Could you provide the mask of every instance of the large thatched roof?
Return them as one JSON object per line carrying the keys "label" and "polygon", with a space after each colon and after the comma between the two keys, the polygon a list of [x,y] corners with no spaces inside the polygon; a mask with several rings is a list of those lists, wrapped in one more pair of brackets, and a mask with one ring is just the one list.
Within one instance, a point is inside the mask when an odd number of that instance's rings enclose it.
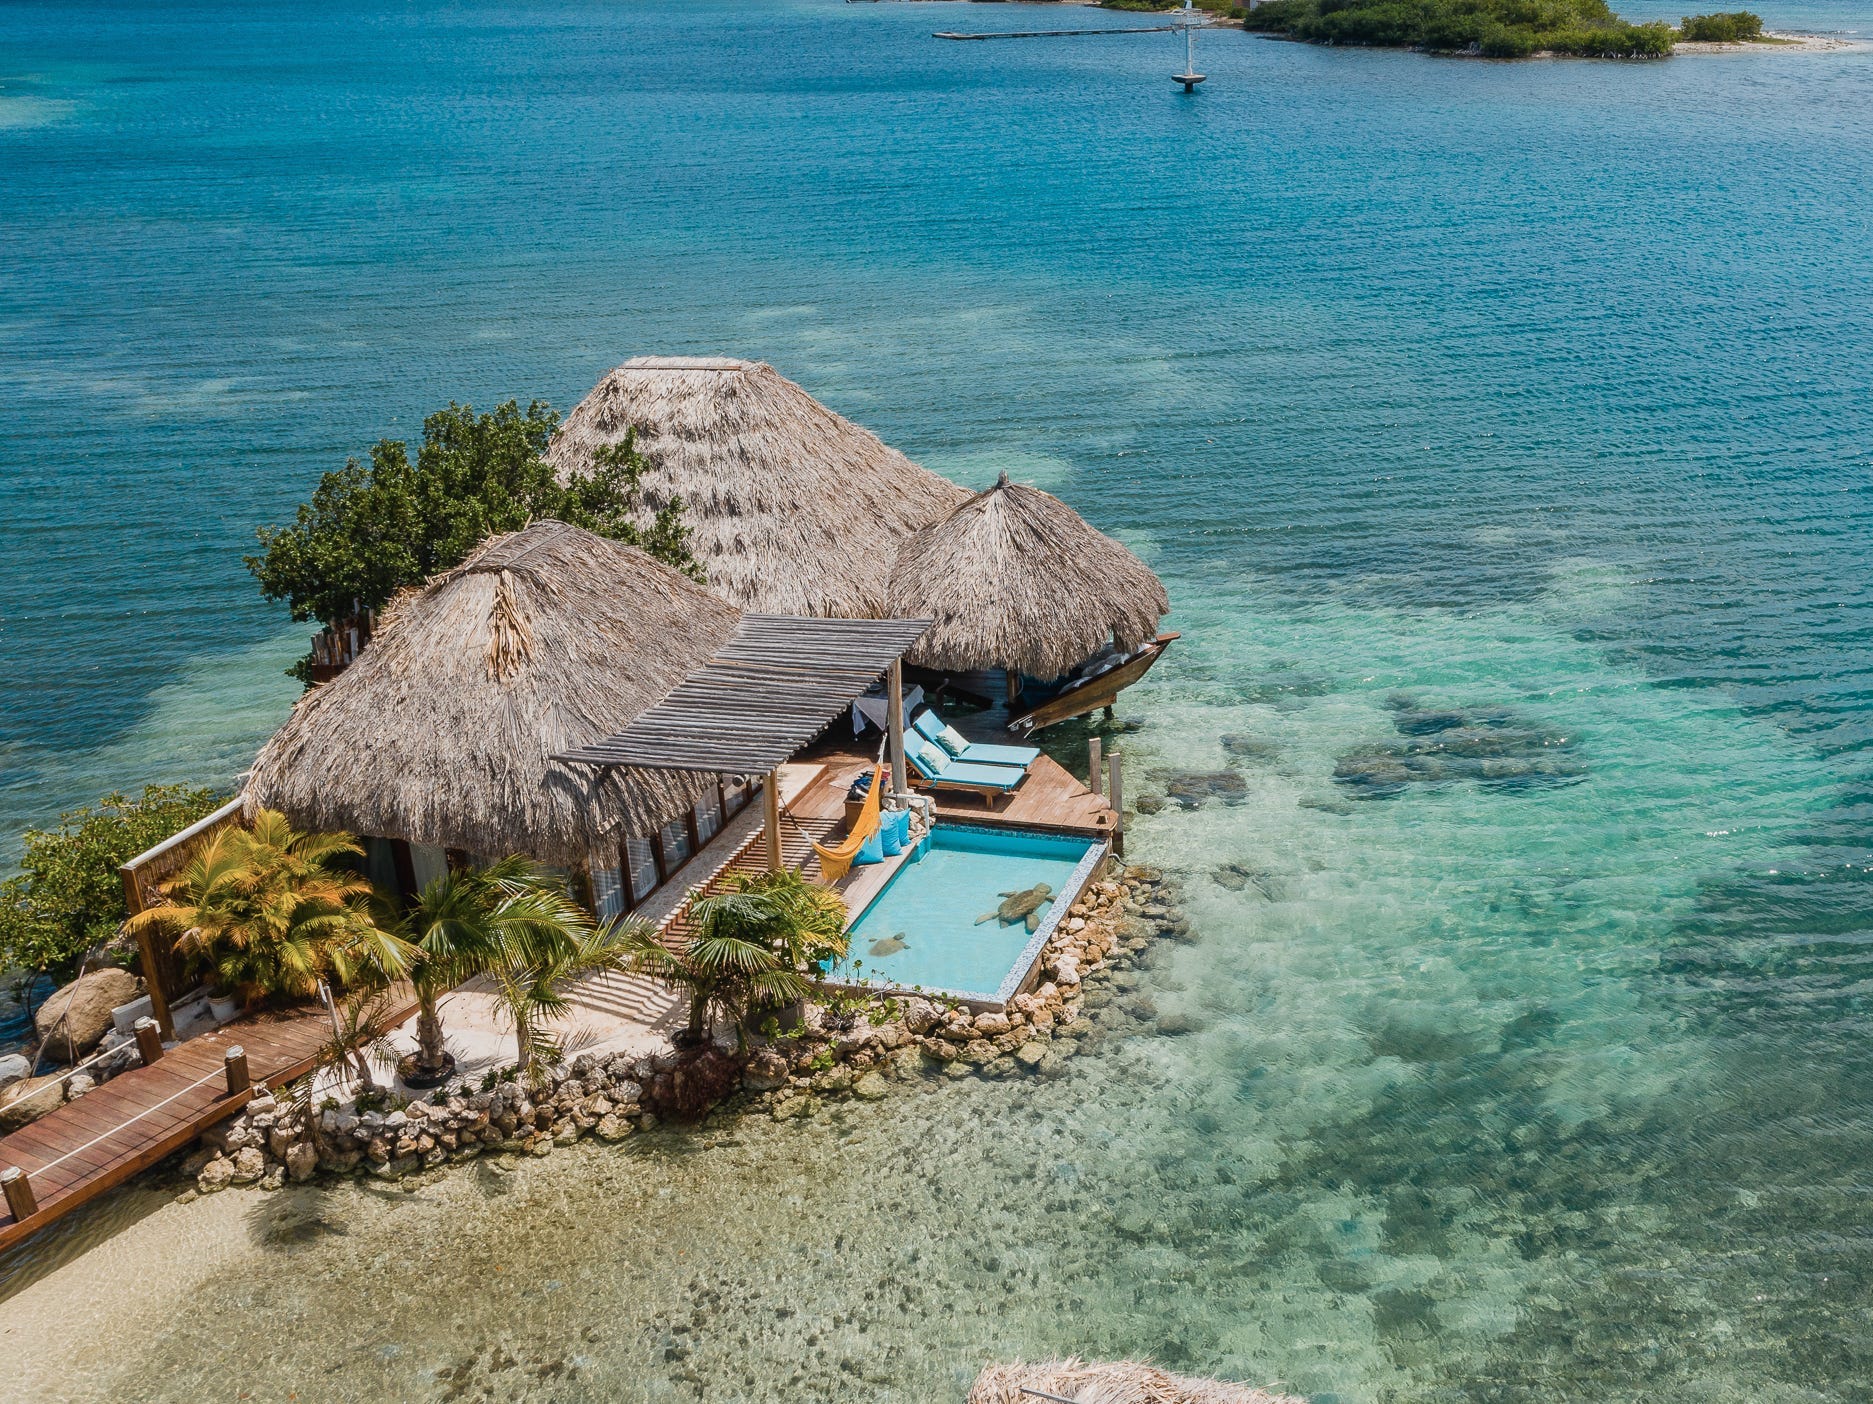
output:
{"label": "large thatched roof", "polygon": [[1223,1381],[1170,1374],[1152,1366],[1135,1361],[1085,1362],[1071,1358],[1032,1364],[991,1365],[983,1369],[967,1395],[966,1404],[1034,1404],[1035,1396],[1024,1393],[1024,1388],[1084,1404],[1304,1404],[1299,1398]]}
{"label": "large thatched roof", "polygon": [[884,580],[897,541],[952,510],[968,493],[827,408],[765,363],[715,359],[639,357],[609,372],[565,420],[546,453],[560,473],[591,470],[596,447],[615,444],[634,428],[637,446],[652,466],[641,487],[645,519],[679,495],[691,544],[712,588],[739,608],[763,613],[880,618],[886,614]]}
{"label": "large thatched roof", "polygon": [[668,692],[734,633],[739,613],[721,599],[635,549],[549,520],[485,542],[464,563],[396,599],[367,649],[341,675],[311,691],[260,753],[247,783],[248,803],[279,808],[298,824],[458,848],[489,857],[520,851],[549,862],[580,866],[595,849],[607,851],[624,832],[649,833],[693,804],[716,780],[683,772],[598,771],[551,761],[551,755],[613,734]]}
{"label": "large thatched roof", "polygon": [[1149,640],[1170,605],[1165,589],[1154,573],[1127,548],[1101,533],[1060,500],[1041,490],[1011,483],[1004,472],[997,483],[904,542],[890,578],[888,601],[893,614],[931,618],[936,622],[906,659],[915,664],[940,669],[1014,668],[1043,681],[1055,678],[1112,642],[1127,652]]}

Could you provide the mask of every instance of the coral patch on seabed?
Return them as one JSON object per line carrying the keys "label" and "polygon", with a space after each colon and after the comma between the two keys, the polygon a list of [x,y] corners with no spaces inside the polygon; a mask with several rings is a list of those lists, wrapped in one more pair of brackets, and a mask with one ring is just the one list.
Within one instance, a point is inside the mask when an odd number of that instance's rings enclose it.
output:
{"label": "coral patch on seabed", "polygon": [[1575,738],[1505,707],[1462,709],[1426,708],[1408,694],[1394,694],[1386,703],[1394,713],[1394,729],[1403,739],[1376,742],[1342,754],[1335,763],[1334,780],[1365,800],[1401,795],[1410,785],[1468,781],[1493,790],[1521,790],[1573,783],[1586,775],[1585,766],[1574,756]]}

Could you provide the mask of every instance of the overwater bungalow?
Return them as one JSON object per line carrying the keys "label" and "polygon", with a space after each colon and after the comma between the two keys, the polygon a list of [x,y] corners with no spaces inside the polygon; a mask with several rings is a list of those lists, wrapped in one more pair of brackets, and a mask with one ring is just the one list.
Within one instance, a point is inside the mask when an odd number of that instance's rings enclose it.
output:
{"label": "overwater bungalow", "polygon": [[1061,500],[1039,489],[1012,483],[1004,472],[997,483],[907,539],[899,550],[886,593],[894,612],[931,619],[933,624],[907,656],[907,662],[934,675],[935,686],[990,702],[999,690],[1007,704],[1009,728],[1023,733],[1111,705],[1119,690],[1142,677],[1177,634],[1157,632],[1170,603],[1162,582],[1133,552],[1094,528]]}

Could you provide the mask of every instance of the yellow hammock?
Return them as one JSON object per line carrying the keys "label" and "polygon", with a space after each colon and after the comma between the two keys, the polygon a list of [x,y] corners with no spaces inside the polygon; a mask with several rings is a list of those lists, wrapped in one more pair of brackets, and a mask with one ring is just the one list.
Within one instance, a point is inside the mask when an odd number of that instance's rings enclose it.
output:
{"label": "yellow hammock", "polygon": [[878,830],[880,821],[880,803],[886,769],[881,763],[874,772],[871,785],[845,840],[836,846],[826,846],[814,841],[813,847],[820,860],[823,880],[835,883],[846,875],[862,845]]}

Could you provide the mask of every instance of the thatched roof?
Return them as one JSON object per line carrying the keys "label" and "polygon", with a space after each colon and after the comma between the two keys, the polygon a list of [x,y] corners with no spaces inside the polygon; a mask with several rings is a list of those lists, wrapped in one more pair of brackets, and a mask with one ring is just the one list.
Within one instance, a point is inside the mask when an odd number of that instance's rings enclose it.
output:
{"label": "thatched roof", "polygon": [[561,473],[591,470],[596,447],[618,443],[633,428],[638,448],[652,466],[641,488],[644,521],[678,495],[693,549],[713,589],[739,608],[756,612],[842,617],[884,617],[884,581],[897,541],[950,511],[968,495],[964,489],[917,465],[873,434],[836,414],[764,363],[715,359],[638,357],[611,371],[569,415],[553,439],[546,456]]}
{"label": "thatched roof", "polygon": [[967,1395],[966,1404],[1037,1404],[1035,1397],[1021,1392],[1023,1386],[1082,1404],[1304,1404],[1301,1399],[1228,1382],[1173,1375],[1146,1364],[1128,1361],[1095,1363],[1069,1359],[1033,1364],[991,1365],[982,1371]]}
{"label": "thatched roof", "polygon": [[1112,642],[1127,652],[1150,640],[1170,603],[1161,581],[1130,550],[1095,529],[1063,502],[1040,489],[1012,484],[1004,472],[997,483],[904,542],[891,575],[888,599],[893,614],[931,618],[936,622],[906,659],[916,665],[958,671],[993,667],[1014,668],[1043,681],[1055,678]]}
{"label": "thatched roof", "polygon": [[734,633],[739,613],[713,594],[637,550],[553,520],[486,541],[464,563],[395,599],[367,649],[341,675],[309,692],[261,752],[245,787],[249,805],[277,807],[298,824],[459,848],[490,858],[517,851],[554,864],[582,865],[594,850],[608,851],[625,832],[647,834],[679,814],[716,783],[715,777],[679,772],[608,771],[553,762],[552,754],[610,736],[662,697]]}

